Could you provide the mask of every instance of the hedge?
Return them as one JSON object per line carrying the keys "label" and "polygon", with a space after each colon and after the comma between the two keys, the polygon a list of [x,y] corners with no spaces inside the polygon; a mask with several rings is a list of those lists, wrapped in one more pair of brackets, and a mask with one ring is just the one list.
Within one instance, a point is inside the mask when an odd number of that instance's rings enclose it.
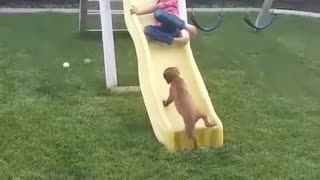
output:
{"label": "hedge", "polygon": [[[34,3],[34,4],[39,3],[60,4],[78,4],[79,2],[79,0],[0,0],[0,4],[8,4],[13,3],[17,4]],[[313,4],[313,3],[317,4],[319,0],[275,0],[282,3],[291,4],[305,4],[305,3],[309,4]],[[257,1],[261,3],[264,0],[223,0],[224,2],[225,3],[248,4],[256,3]],[[197,3],[198,4],[203,4],[203,5],[207,4],[207,5],[219,3],[222,0],[187,0],[187,3],[190,4],[193,2]]]}
{"label": "hedge", "polygon": [[40,3],[55,4],[78,4],[79,2],[79,0],[0,0],[0,5],[13,4],[13,3],[16,4],[24,4],[31,3],[35,4],[39,3],[40,5]]}
{"label": "hedge", "polygon": [[[78,3],[79,3],[79,0],[0,0],[0,3],[6,4],[9,3],[29,3],[27,2],[36,3],[42,3],[59,4],[66,4],[73,3],[71,4]],[[276,0],[283,3],[299,3],[301,4],[306,3],[310,4],[311,3],[315,3],[319,1],[317,0]],[[186,1],[189,3],[193,2],[191,1],[201,4],[214,4],[222,0],[188,0]],[[227,3],[229,2],[248,3],[262,2],[264,0],[223,0],[223,1]]]}
{"label": "hedge", "polygon": [[[6,6],[8,5],[12,7],[20,7],[32,5],[30,6],[34,7],[44,5],[46,4],[51,5],[67,5],[76,6],[78,5],[80,0],[0,0],[0,6]],[[278,8],[293,9],[311,11],[316,12],[320,12],[320,0],[274,0],[278,3],[274,6]],[[248,7],[246,6],[255,7],[260,7],[263,1],[264,0],[223,0],[225,7],[235,6],[238,7]],[[219,4],[220,0],[187,0],[187,4],[189,8],[193,2],[199,4],[195,6],[202,5],[208,7]]]}

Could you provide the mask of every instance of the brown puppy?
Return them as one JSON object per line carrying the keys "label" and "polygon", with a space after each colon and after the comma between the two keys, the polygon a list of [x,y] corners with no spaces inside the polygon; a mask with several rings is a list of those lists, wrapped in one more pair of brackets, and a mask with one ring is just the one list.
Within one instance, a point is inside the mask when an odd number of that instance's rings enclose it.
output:
{"label": "brown puppy", "polygon": [[178,112],[182,117],[184,121],[185,125],[185,129],[190,138],[192,139],[194,144],[194,148],[197,149],[198,145],[196,140],[195,129],[195,125],[198,120],[202,118],[204,120],[206,127],[212,127],[216,125],[210,123],[207,118],[207,116],[199,112],[199,110],[195,106],[193,102],[191,94],[188,92],[187,87],[185,82],[180,76],[179,70],[175,67],[169,67],[164,71],[163,76],[167,83],[171,85],[168,99],[163,101],[163,105],[166,107],[173,102],[174,102],[175,105]]}

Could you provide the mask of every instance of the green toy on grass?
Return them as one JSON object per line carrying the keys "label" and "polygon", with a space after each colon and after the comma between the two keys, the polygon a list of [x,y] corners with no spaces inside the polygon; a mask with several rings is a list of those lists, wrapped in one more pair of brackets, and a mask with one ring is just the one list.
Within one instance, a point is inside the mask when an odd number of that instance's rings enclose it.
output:
{"label": "green toy on grass", "polygon": [[85,64],[89,64],[92,63],[92,60],[88,58],[87,57],[84,61]]}

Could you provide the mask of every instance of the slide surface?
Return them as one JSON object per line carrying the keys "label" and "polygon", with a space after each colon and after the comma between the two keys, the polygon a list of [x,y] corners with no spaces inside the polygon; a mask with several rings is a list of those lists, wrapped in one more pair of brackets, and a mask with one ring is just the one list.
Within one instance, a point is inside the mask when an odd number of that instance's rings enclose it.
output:
{"label": "slide surface", "polygon": [[156,137],[169,151],[174,152],[184,150],[192,150],[192,142],[188,137],[184,129],[184,123],[182,118],[176,110],[174,103],[167,107],[163,107],[162,101],[167,99],[169,92],[169,86],[163,78],[163,71],[168,67],[174,66],[178,68],[182,77],[186,81],[188,88],[200,110],[207,115],[210,121],[216,123],[217,127],[206,128],[201,118],[197,123],[196,128],[197,139],[200,146],[208,146],[219,147],[223,145],[223,126],[213,107],[209,96],[202,78],[197,66],[194,60],[190,45],[182,46],[173,45],[169,46],[161,43],[147,40],[143,32],[145,26],[153,23],[154,20],[152,15],[147,15],[139,16],[130,14],[131,5],[142,8],[155,3],[158,0],[123,0],[124,11],[125,19],[127,27],[135,46],[138,60],[139,81],[142,94],[151,124]]}

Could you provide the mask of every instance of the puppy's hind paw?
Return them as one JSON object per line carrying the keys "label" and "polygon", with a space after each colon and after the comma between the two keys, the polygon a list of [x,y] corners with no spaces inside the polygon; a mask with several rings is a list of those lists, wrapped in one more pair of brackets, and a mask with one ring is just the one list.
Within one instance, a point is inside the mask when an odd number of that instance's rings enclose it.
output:
{"label": "puppy's hind paw", "polygon": [[217,126],[215,125],[217,124],[213,123],[206,122],[205,125],[207,127],[212,127]]}

